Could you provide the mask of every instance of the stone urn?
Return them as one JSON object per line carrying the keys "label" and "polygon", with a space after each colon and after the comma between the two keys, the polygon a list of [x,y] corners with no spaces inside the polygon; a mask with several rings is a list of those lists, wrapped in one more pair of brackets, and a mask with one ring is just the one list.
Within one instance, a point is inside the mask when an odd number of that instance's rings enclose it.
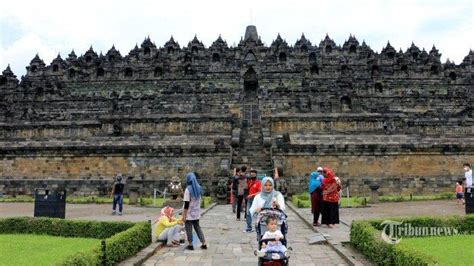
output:
{"label": "stone urn", "polygon": [[370,184],[369,187],[371,190],[371,202],[374,203],[378,203],[380,202],[379,199],[378,189],[380,188],[380,185],[374,182]]}
{"label": "stone urn", "polygon": [[173,177],[172,177],[170,182],[167,187],[167,193],[170,197],[170,199],[163,203],[163,206],[167,206],[175,208],[180,208],[182,205],[183,200],[182,199],[183,194],[183,190],[180,178],[176,176],[175,176]]}
{"label": "stone urn", "polygon": [[174,201],[182,198],[183,192],[181,181],[179,177],[175,176],[171,178],[171,182],[169,183],[167,187],[168,193]]}

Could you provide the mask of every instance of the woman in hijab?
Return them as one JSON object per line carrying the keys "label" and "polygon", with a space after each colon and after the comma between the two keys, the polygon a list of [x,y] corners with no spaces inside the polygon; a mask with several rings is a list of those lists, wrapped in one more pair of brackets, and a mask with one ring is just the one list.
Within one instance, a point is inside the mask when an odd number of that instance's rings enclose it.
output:
{"label": "woman in hijab", "polygon": [[340,183],[337,181],[333,172],[330,168],[323,168],[323,173],[325,177],[322,184],[323,197],[322,214],[322,224],[324,224],[331,228],[335,227],[335,224],[339,224],[339,212],[338,208],[339,208],[338,204],[339,200],[339,192],[341,189]]}
{"label": "woman in hijab", "polygon": [[201,215],[201,210],[200,208],[201,204],[202,188],[197,181],[195,173],[190,172],[186,176],[186,181],[187,187],[184,193],[183,199],[184,203],[183,219],[185,222],[185,229],[188,241],[188,245],[186,249],[190,250],[194,250],[193,243],[192,245],[193,239],[192,229],[193,227],[201,243],[201,249],[207,249],[204,236],[201,228],[199,224],[199,220]]}
{"label": "woman in hijab", "polygon": [[324,178],[322,174],[323,169],[320,167],[318,167],[316,172],[312,172],[310,176],[308,193],[309,192],[311,199],[311,211],[313,215],[313,226],[318,226],[320,225],[318,221],[322,208],[322,192],[321,185]]}
{"label": "woman in hijab", "polygon": [[285,211],[285,204],[283,195],[278,191],[274,189],[274,180],[270,177],[264,177],[261,183],[261,192],[255,196],[251,207],[249,212],[252,216],[256,213],[260,212],[262,208],[278,208],[283,211]]}
{"label": "woman in hijab", "polygon": [[173,208],[166,206],[161,210],[160,217],[157,219],[156,234],[158,236],[158,240],[167,241],[167,247],[177,247],[179,244],[179,233],[182,228],[183,222],[182,220],[178,220],[173,217]]}

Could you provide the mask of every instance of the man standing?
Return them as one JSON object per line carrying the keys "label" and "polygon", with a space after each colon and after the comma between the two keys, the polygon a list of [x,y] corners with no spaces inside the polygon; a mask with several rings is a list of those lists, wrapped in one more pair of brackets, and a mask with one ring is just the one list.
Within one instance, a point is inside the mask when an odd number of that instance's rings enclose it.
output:
{"label": "man standing", "polygon": [[468,163],[464,163],[463,168],[464,166],[465,176],[465,187],[472,187],[473,181],[472,176],[472,172],[471,165]]}
{"label": "man standing", "polygon": [[248,191],[247,181],[246,174],[246,170],[247,170],[246,166],[242,166],[240,170],[240,174],[237,180],[237,220],[240,221],[240,219],[242,208],[242,204]]}
{"label": "man standing", "polygon": [[113,208],[112,215],[116,215],[116,206],[118,202],[119,208],[118,215],[122,215],[123,205],[123,198],[124,184],[122,181],[122,177],[121,173],[116,175],[116,180],[113,187],[111,195],[113,198]]}
{"label": "man standing", "polygon": [[235,213],[236,213],[237,200],[237,188],[238,184],[237,181],[240,175],[240,168],[234,168],[232,177],[231,178],[231,196],[232,212]]}
{"label": "man standing", "polygon": [[246,218],[247,228],[243,231],[246,232],[253,232],[252,225],[252,215],[251,215],[249,210],[252,205],[254,197],[261,191],[261,181],[257,179],[257,171],[253,169],[250,172],[250,177],[247,183],[248,185],[247,207],[247,213]]}

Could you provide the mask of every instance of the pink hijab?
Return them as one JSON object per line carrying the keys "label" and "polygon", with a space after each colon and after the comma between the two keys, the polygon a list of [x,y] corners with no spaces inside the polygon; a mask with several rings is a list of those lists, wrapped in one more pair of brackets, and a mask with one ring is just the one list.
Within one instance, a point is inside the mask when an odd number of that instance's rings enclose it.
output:
{"label": "pink hijab", "polygon": [[165,216],[169,218],[170,219],[172,218],[173,210],[175,210],[171,207],[167,206],[163,208],[162,209],[160,213],[160,217],[158,218],[161,218]]}

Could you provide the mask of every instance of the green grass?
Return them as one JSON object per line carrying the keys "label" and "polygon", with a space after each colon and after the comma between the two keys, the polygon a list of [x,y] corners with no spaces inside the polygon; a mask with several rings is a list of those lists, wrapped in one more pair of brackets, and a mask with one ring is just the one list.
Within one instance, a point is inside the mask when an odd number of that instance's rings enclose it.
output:
{"label": "green grass", "polygon": [[[311,204],[310,197],[308,192],[304,192],[304,193],[293,195],[291,199],[292,203],[299,208],[310,208]],[[341,198],[341,206],[342,208],[351,207],[362,207],[364,203],[365,202],[363,197],[350,197],[349,199],[344,197],[345,198]],[[366,197],[366,201],[368,200]]]}
{"label": "green grass", "polygon": [[410,197],[410,195],[390,195],[380,196],[380,201],[383,202],[395,202],[414,201],[435,200],[442,200],[453,199],[455,198],[455,194],[450,192],[447,192],[443,193],[428,195],[414,195]]}
{"label": "green grass", "polygon": [[407,238],[403,238],[398,245],[415,250],[421,253],[432,256],[438,260],[440,265],[472,265],[472,260],[474,257],[474,251],[471,246],[474,242],[474,235],[457,235],[455,236],[431,237]]}
{"label": "green grass", "polygon": [[[443,200],[454,199],[455,195],[453,194],[455,193],[447,192],[443,193],[428,195],[390,195],[380,196],[380,202],[396,202],[415,201],[438,200]],[[370,203],[370,197],[350,197],[349,199],[345,197],[341,197],[341,208],[352,207],[363,207],[365,202]],[[304,192],[300,194],[293,195],[291,199],[292,203],[299,208],[309,208],[311,205],[309,196],[309,192]]]}
{"label": "green grass", "polygon": [[41,235],[2,234],[0,234],[0,265],[52,265],[71,255],[81,251],[89,250],[100,246],[100,239],[84,238],[71,238]]}
{"label": "green grass", "polygon": [[[66,202],[73,204],[112,204],[113,198],[109,197],[91,196],[86,196],[80,197],[76,196],[66,197]],[[163,203],[170,199],[156,198],[154,205],[152,197],[141,197],[138,202],[140,206],[155,207],[159,208],[163,207]],[[15,197],[3,196],[5,197],[0,198],[0,202],[34,202],[34,198],[31,196],[20,195]],[[207,208],[212,202],[211,197],[204,196],[202,202],[202,208]],[[129,204],[129,200],[126,196],[124,199],[124,204]]]}

